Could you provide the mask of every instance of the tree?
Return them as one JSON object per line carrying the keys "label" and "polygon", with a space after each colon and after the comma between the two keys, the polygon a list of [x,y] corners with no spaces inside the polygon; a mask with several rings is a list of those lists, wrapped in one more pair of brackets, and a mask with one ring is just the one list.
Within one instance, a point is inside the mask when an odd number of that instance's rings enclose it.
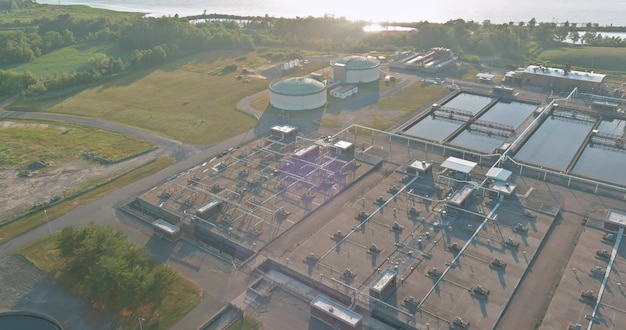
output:
{"label": "tree", "polygon": [[165,297],[176,278],[176,274],[172,271],[170,267],[165,265],[156,265],[145,281],[145,287],[144,291],[145,303],[147,303],[155,308],[159,307],[164,297]]}
{"label": "tree", "polygon": [[572,41],[574,45],[575,44],[579,41],[580,41],[581,37],[578,31],[572,31],[571,33],[570,31],[569,37]]}
{"label": "tree", "polygon": [[133,309],[143,306],[150,306],[154,309],[158,307],[167,294],[177,275],[167,265],[153,265],[146,250],[138,247],[126,241],[126,237],[121,231],[115,231],[110,227],[102,227],[91,224],[80,229],[66,228],[61,231],[56,245],[59,250],[59,255],[68,259],[62,271],[64,276],[82,287],[93,301],[103,306]]}
{"label": "tree", "polygon": [[49,31],[44,34],[43,39],[43,49],[44,53],[47,53],[59,48],[63,47],[63,38],[59,32],[53,31]]}

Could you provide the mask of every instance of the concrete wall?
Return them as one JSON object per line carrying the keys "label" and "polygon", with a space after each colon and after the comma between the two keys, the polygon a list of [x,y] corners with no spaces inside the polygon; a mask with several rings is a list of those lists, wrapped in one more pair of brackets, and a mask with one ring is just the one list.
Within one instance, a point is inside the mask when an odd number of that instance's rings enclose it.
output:
{"label": "concrete wall", "polygon": [[308,110],[315,109],[321,107],[325,105],[327,101],[327,93],[325,89],[315,94],[312,94],[299,96],[295,95],[285,95],[279,94],[272,92],[270,94],[270,101],[271,105],[279,109],[286,110]]}
{"label": "concrete wall", "polygon": [[375,81],[379,79],[380,75],[380,71],[378,65],[377,67],[365,70],[347,70],[346,74],[346,78],[345,83],[366,83]]}
{"label": "concrete wall", "polygon": [[130,203],[130,206],[135,209],[155,219],[162,219],[173,224],[178,224],[180,221],[180,215],[168,210],[161,208],[146,201],[140,198],[136,198],[133,202]]}

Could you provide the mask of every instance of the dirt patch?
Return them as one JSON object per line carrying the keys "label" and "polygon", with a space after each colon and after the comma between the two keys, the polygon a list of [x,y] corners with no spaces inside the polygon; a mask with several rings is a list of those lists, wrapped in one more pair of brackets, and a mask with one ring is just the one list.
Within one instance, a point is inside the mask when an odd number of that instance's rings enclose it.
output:
{"label": "dirt patch", "polygon": [[[50,126],[47,124],[33,124],[19,123],[8,121],[0,121],[0,129],[4,129],[11,128],[19,127],[38,128],[47,128]],[[66,128],[61,127],[61,130],[64,130]]]}
{"label": "dirt patch", "polygon": [[56,196],[63,197],[79,189],[84,188],[98,180],[110,177],[138,166],[159,155],[163,151],[157,150],[150,153],[117,164],[107,165],[101,165],[95,162],[82,159],[75,159],[63,164],[54,164],[52,168],[48,167],[41,170],[35,175],[28,177],[21,176],[22,169],[15,167],[0,169],[0,181],[4,187],[0,195],[0,221],[5,221],[16,215],[31,209],[37,204],[44,205]]}
{"label": "dirt patch", "polygon": [[61,323],[65,329],[117,329],[117,325],[113,323],[109,316],[102,312],[91,308],[89,302],[75,296],[63,287],[50,278],[47,274],[36,267],[21,255],[13,255],[0,259],[0,279],[3,283],[0,287],[0,311],[15,310],[31,311],[49,315]]}

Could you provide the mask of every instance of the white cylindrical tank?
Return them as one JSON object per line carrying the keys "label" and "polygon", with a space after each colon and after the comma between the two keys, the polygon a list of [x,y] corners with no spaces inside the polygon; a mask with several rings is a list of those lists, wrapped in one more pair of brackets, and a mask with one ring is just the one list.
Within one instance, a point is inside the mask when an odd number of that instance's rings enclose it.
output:
{"label": "white cylindrical tank", "polygon": [[327,96],[326,87],[323,83],[311,78],[305,77],[295,77],[277,81],[269,85],[270,93],[270,104],[278,109],[287,110],[307,110],[319,108],[325,105],[327,101]]}
{"label": "white cylindrical tank", "polygon": [[356,83],[366,83],[378,80],[380,76],[379,60],[373,57],[355,56],[347,56],[330,64],[333,66],[333,74],[336,80],[340,80],[345,83],[351,84]]}

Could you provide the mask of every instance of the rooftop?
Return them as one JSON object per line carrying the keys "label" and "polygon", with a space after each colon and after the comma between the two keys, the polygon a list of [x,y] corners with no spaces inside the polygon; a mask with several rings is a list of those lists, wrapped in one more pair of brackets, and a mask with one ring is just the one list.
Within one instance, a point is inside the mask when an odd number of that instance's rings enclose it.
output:
{"label": "rooftop", "polygon": [[598,83],[602,83],[606,75],[602,74],[593,73],[570,70],[566,76],[563,69],[547,67],[544,66],[530,65],[523,70],[524,73],[534,74],[538,75],[547,76],[564,79],[572,79],[582,81],[586,81]]}
{"label": "rooftop", "polygon": [[341,66],[345,66],[348,70],[364,70],[373,68],[378,67],[380,63],[377,59],[361,56],[347,56],[333,63],[333,65]]}
{"label": "rooftop", "polygon": [[357,325],[361,320],[362,316],[354,312],[334,301],[322,295],[317,295],[311,302],[311,306],[353,327]]}
{"label": "rooftop", "polygon": [[272,127],[272,130],[283,133],[288,133],[292,132],[298,128],[291,126],[283,126],[277,125]]}
{"label": "rooftop", "polygon": [[411,168],[418,170],[425,171],[432,166],[432,163],[428,162],[424,161],[426,160],[415,159],[413,162],[408,165]]}
{"label": "rooftop", "polygon": [[477,164],[477,163],[458,158],[454,157],[448,157],[441,165],[441,167],[467,174],[471,172]]}
{"label": "rooftop", "polygon": [[610,222],[620,226],[626,226],[626,213],[624,212],[619,211],[611,209],[609,209],[606,220],[608,222]]}
{"label": "rooftop", "polygon": [[306,95],[319,93],[325,89],[325,85],[321,82],[311,78],[305,77],[292,77],[272,83],[269,87],[271,91],[278,94],[287,95]]}
{"label": "rooftop", "polygon": [[161,219],[158,219],[152,223],[153,226],[171,234],[175,234],[179,232],[180,231],[179,227],[173,225]]}
{"label": "rooftop", "polygon": [[510,177],[512,174],[512,172],[508,170],[500,168],[492,167],[494,168],[490,168],[486,174],[486,178],[491,178],[498,181],[507,181]]}
{"label": "rooftop", "polygon": [[393,270],[389,269],[386,269],[385,271],[381,273],[378,277],[372,284],[371,289],[375,291],[380,293],[395,276],[396,276],[397,272]]}
{"label": "rooftop", "polygon": [[334,146],[334,147],[342,149],[346,149],[353,145],[353,143],[347,141],[341,140],[337,142],[336,142]]}

